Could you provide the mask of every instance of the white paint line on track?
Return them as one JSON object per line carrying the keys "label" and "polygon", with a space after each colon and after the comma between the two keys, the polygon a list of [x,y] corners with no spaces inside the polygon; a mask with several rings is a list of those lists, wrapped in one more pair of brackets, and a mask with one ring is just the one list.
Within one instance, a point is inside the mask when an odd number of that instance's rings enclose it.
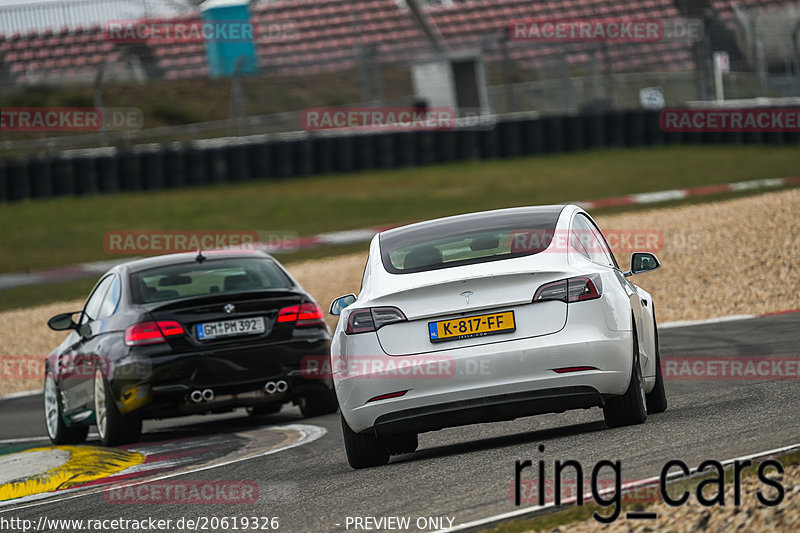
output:
{"label": "white paint line on track", "polygon": [[23,391],[14,393],[10,393],[5,395],[0,395],[0,401],[5,400],[15,399],[27,397],[36,395],[42,393],[42,390],[29,390],[27,391]]}
{"label": "white paint line on track", "polygon": [[[327,430],[323,427],[304,424],[288,424],[277,426],[266,426],[257,429],[278,429],[298,431],[301,435],[298,440],[280,448],[271,449],[259,454],[235,459],[212,465],[202,466],[143,480],[136,480],[112,486],[117,487],[123,487],[154,482],[213,469],[245,461],[270,455],[313,442],[326,434]],[[0,503],[0,514],[8,512],[60,502],[102,492],[110,487],[108,485],[101,485],[90,489],[82,488],[68,489],[53,493],[37,494]]]}
{"label": "white paint line on track", "polygon": [[719,323],[757,318],[761,315],[753,314],[742,314],[740,315],[732,315],[707,319],[689,320],[669,322],[661,324],[658,324],[658,329],[666,329],[686,327],[708,324]]}
{"label": "white paint line on track", "polygon": [[[528,515],[535,515],[556,509],[555,504],[551,502],[542,506],[533,506],[492,516],[458,525],[451,528],[436,531],[432,533],[446,533],[471,530],[476,528],[488,526],[511,519],[522,518]],[[800,442],[791,445],[729,459],[719,462],[724,466],[730,465],[737,461],[745,461],[800,450]],[[626,483],[620,487],[624,491],[642,486],[647,486],[659,481],[660,477],[656,476]],[[688,477],[681,472],[673,472],[667,475],[667,480],[673,480],[679,478],[690,478],[698,473],[697,468],[692,468]],[[611,493],[615,488],[610,488],[599,491],[600,496]],[[569,500],[565,500],[561,507],[565,507],[569,504],[575,502],[577,498],[570,498]],[[590,491],[583,495],[584,501],[593,496]]]}
{"label": "white paint line on track", "polygon": [[[45,436],[40,437],[36,437],[16,438],[6,439],[0,440],[0,444],[12,444],[33,442],[44,441],[50,441],[49,437]],[[86,438],[92,438],[99,437],[98,433],[89,433]]]}

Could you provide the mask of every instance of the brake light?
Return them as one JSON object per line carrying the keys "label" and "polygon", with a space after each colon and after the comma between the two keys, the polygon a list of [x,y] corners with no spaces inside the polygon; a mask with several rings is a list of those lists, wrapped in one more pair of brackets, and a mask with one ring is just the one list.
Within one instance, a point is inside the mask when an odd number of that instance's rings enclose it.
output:
{"label": "brake light", "polygon": [[386,325],[393,323],[407,320],[406,316],[398,308],[392,307],[374,307],[376,308],[359,309],[353,310],[348,316],[347,326],[345,333],[350,334],[354,334],[375,331]]}
{"label": "brake light", "polygon": [[367,403],[404,396],[409,390],[402,390],[404,391],[399,391],[376,396],[370,399],[365,403]]}
{"label": "brake light", "polygon": [[294,322],[296,326],[305,326],[320,325],[324,323],[324,317],[322,309],[315,303],[304,303],[304,304],[285,307],[278,312],[277,323],[285,323]]}
{"label": "brake light", "polygon": [[599,370],[595,367],[591,366],[579,366],[575,367],[565,367],[561,368],[553,369],[554,372],[559,373],[564,373],[581,372],[586,371]]}
{"label": "brake light", "polygon": [[359,309],[351,312],[348,317],[347,327],[345,331],[346,334],[355,334],[373,331],[377,331],[376,330],[370,309]]}
{"label": "brake light", "polygon": [[324,323],[324,319],[323,310],[315,303],[308,303],[300,305],[296,326],[315,325],[319,325]]}
{"label": "brake light", "polygon": [[600,298],[602,294],[602,282],[599,274],[593,274],[586,276],[580,276],[545,284],[538,288],[533,298],[533,302],[553,300],[560,301],[567,303],[590,300]]}
{"label": "brake light", "polygon": [[131,346],[153,344],[166,342],[165,337],[184,334],[185,330],[177,321],[159,321],[157,322],[147,322],[136,324],[127,328],[124,334],[124,341],[127,346]]}

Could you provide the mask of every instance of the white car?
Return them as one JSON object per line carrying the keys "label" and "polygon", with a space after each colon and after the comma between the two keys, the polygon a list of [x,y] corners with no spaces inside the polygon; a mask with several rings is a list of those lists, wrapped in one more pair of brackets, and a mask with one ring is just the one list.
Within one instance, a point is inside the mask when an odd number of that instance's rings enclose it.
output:
{"label": "white car", "polygon": [[598,226],[586,212],[573,204],[505,209],[460,215],[403,226],[377,234],[372,240],[359,296],[345,295],[331,302],[330,314],[340,316],[331,347],[331,370],[340,408],[347,458],[353,469],[386,464],[390,455],[415,451],[420,433],[444,428],[581,408],[602,407],[606,424],[612,427],[642,423],[649,413],[665,411],[667,404],[660,368],[656,323],[651,295],[626,279],[633,274],[654,270],[661,265],[651,252],[633,253],[629,272],[622,272]]}

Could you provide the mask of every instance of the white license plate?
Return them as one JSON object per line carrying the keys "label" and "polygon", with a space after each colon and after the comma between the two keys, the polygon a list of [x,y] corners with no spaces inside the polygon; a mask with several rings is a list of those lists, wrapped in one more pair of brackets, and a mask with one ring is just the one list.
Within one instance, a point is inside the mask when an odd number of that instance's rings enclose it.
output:
{"label": "white license plate", "polygon": [[197,330],[197,335],[200,340],[207,340],[220,337],[250,334],[257,334],[265,332],[265,325],[263,316],[253,318],[245,318],[199,324],[196,326]]}

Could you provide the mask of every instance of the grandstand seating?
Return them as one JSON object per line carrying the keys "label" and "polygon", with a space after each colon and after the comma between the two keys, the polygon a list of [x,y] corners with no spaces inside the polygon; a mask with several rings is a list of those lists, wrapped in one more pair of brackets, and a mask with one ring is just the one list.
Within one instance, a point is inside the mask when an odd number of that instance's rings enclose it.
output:
{"label": "grandstand seating", "polygon": [[[372,51],[376,60],[385,63],[407,62],[428,51],[428,46],[409,13],[393,0],[285,0],[255,3],[251,7],[260,67],[265,71],[283,74],[304,74],[351,69],[357,64],[359,44]],[[91,75],[103,62],[119,60],[128,52],[136,54],[154,66],[149,70],[170,79],[208,76],[204,43],[180,43],[158,40],[136,46],[106,41],[100,25],[11,35],[0,39],[0,71],[16,83],[24,83],[43,79],[58,80]],[[451,48],[487,48],[487,62],[498,61],[500,56],[493,36],[503,36],[512,20],[528,18],[549,19],[590,18],[679,18],[678,0],[633,0],[611,4],[604,0],[466,0],[449,5],[429,6],[425,8],[435,26]],[[508,43],[509,56],[520,66],[533,68],[565,61],[572,66],[590,68],[599,61],[602,67],[616,72],[642,70],[680,71],[694,69],[690,43],[579,43],[564,44],[512,41]],[[710,0],[713,8],[725,21],[732,18],[732,4],[736,3],[745,9],[780,3],[776,0]],[[196,16],[162,20],[176,22],[195,22]]]}

